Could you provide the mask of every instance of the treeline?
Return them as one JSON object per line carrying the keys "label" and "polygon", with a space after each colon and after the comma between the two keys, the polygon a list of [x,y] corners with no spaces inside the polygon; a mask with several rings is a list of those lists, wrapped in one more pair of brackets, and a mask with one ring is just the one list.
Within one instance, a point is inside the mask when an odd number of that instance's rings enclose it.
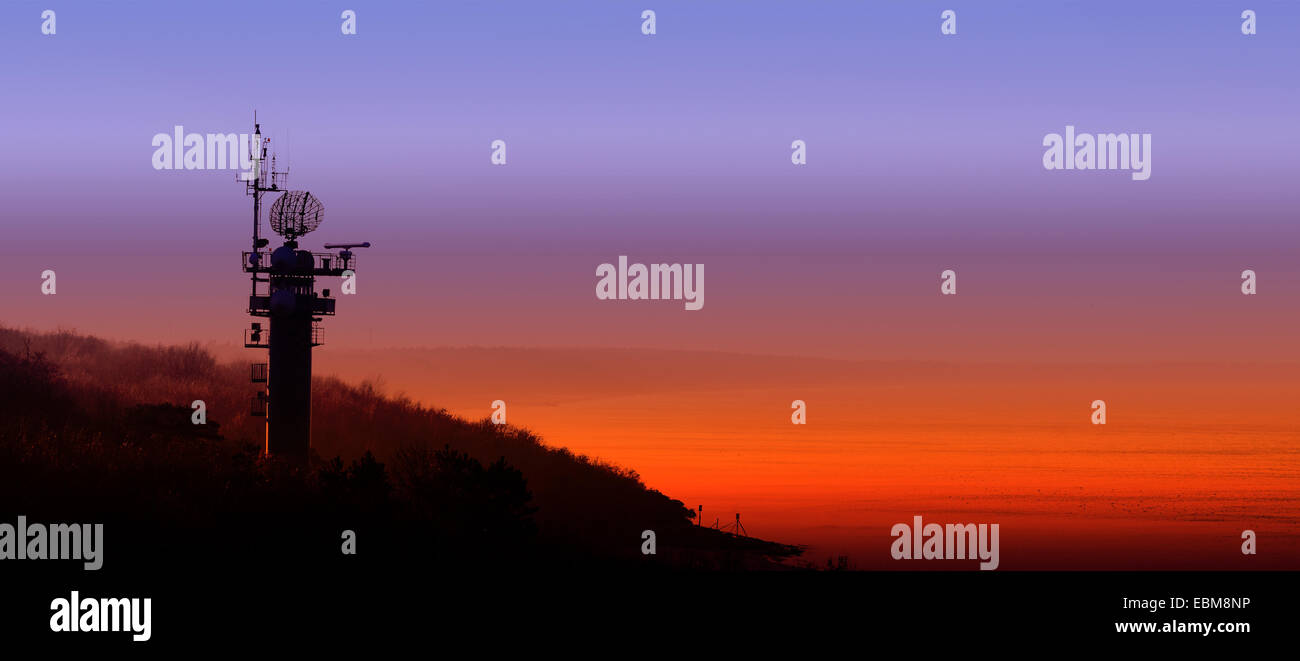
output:
{"label": "treeline", "polygon": [[[114,521],[147,544],[178,544],[191,552],[209,530],[230,531],[219,552],[296,559],[315,554],[330,562],[339,554],[341,530],[354,530],[371,557],[416,556],[429,564],[477,562],[586,566],[606,564],[712,568],[773,567],[780,558],[799,555],[796,547],[737,537],[694,526],[690,508],[644,485],[635,472],[549,445],[526,430],[479,421],[466,421],[400,397],[386,397],[371,385],[352,386],[331,378],[316,378],[313,395],[313,463],[306,471],[263,458],[263,419],[249,415],[249,365],[219,363],[200,346],[158,347],[113,343],[69,332],[39,333],[0,329],[0,512],[54,520]],[[655,530],[659,547],[656,556],[641,555],[641,531]],[[205,401],[208,424],[191,425],[191,401]]]}

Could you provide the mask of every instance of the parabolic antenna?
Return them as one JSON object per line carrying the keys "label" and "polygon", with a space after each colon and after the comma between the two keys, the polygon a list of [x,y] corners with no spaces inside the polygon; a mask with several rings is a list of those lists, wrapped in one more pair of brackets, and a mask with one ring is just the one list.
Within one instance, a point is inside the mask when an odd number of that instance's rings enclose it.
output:
{"label": "parabolic antenna", "polygon": [[289,240],[302,236],[318,228],[323,220],[323,205],[320,200],[306,191],[288,191],[273,203],[270,210],[270,227],[278,234]]}

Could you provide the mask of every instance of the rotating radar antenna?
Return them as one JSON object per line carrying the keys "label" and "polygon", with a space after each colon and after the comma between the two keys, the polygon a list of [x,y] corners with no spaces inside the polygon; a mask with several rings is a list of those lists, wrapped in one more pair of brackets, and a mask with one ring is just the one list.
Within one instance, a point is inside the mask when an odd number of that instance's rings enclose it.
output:
{"label": "rotating radar antenna", "polygon": [[271,205],[269,222],[272,230],[286,239],[291,241],[317,229],[323,220],[324,207],[320,200],[307,191],[287,191]]}

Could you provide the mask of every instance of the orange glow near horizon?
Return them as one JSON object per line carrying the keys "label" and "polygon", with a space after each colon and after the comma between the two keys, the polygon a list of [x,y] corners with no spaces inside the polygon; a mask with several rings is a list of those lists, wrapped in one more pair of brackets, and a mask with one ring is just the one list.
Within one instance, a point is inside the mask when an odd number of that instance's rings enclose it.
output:
{"label": "orange glow near horizon", "polygon": [[[436,259],[429,280],[458,283],[453,288],[411,288],[408,276],[426,263],[423,258],[370,254],[359,295],[343,299],[314,358],[317,375],[337,375],[351,382],[381,377],[388,390],[475,420],[485,418],[494,399],[507,401],[509,422],[538,431],[545,441],[636,470],[647,485],[725,522],[738,512],[751,535],[810,546],[809,560],[847,554],[859,568],[930,568],[889,559],[889,527],[919,514],[936,523],[999,523],[1004,568],[1300,568],[1300,406],[1300,345],[1293,341],[1300,273],[1276,256],[1249,262],[1269,275],[1267,295],[1241,296],[1236,258],[962,258],[962,295],[939,297],[937,274],[949,258],[709,258],[709,303],[698,313],[667,305],[595,301],[592,256]],[[246,283],[227,257],[217,256],[207,268],[221,277],[155,280],[128,270],[98,269],[94,257],[58,262],[60,294],[0,292],[0,302],[32,313],[23,323],[170,344],[240,337]],[[18,257],[0,265],[16,282],[44,267],[40,257]],[[221,359],[251,362],[263,356],[232,346],[215,345]],[[1242,556],[1240,534],[1249,528],[1259,535],[1259,556]],[[808,402],[808,425],[790,425],[790,402]],[[1090,402],[1107,401],[1108,425],[1092,426]]]}
{"label": "orange glow near horizon", "polygon": [[[854,379],[841,372],[825,374],[826,385],[806,373],[801,384],[776,388],[767,382],[625,394],[591,392],[567,401],[563,391],[590,386],[564,383],[558,370],[548,391],[508,394],[510,423],[537,431],[548,442],[635,469],[648,485],[695,508],[704,504],[704,522],[728,523],[737,512],[751,535],[810,546],[808,560],[847,555],[855,567],[869,569],[966,569],[972,563],[910,563],[889,558],[890,527],[918,515],[932,523],[999,523],[1003,569],[1295,569],[1300,563],[1300,481],[1300,461],[1293,451],[1299,414],[1288,403],[1299,394],[1283,368],[1206,366],[1064,367],[1058,374],[1034,365],[984,365],[926,371],[900,367]],[[1265,553],[1242,556],[1240,535],[1254,529]],[[793,398],[808,402],[808,425],[791,425],[789,417]],[[1092,425],[1090,403],[1100,397],[1108,403],[1107,425]],[[452,413],[479,420],[488,414],[486,398],[481,406],[448,407]],[[417,398],[439,400],[434,391],[407,390]],[[478,389],[479,384],[460,383],[460,394]],[[666,366],[663,373],[684,376],[676,367]]]}

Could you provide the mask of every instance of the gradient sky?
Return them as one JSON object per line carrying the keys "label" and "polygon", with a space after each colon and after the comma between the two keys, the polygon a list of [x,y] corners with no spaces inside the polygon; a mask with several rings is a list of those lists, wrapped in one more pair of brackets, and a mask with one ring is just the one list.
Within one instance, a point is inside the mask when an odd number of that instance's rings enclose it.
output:
{"label": "gradient sky", "polygon": [[[341,297],[316,363],[354,378],[387,361],[408,361],[395,380],[415,394],[473,417],[504,389],[516,424],[532,425],[560,443],[639,468],[652,486],[718,511],[751,511],[755,529],[832,552],[861,549],[862,535],[923,506],[960,516],[1043,498],[1041,508],[1011,509],[1042,549],[1108,524],[1116,545],[1163,520],[1195,523],[1149,543],[1158,550],[1180,535],[1213,554],[1250,517],[1273,517],[1284,550],[1300,549],[1294,513],[1266,509],[1294,499],[1294,396],[1283,375],[1298,361],[1300,206],[1300,2],[621,2],[59,2],[12,0],[0,5],[1,148],[0,323],[162,343],[239,341],[248,282],[236,261],[249,242],[249,201],[231,171],[153,171],[153,134],[250,132],[254,108],[297,189],[312,190],[327,206],[325,225],[303,244],[364,239],[357,296]],[[792,395],[778,377],[713,386],[707,400],[690,390],[710,373],[687,353],[675,373],[682,389],[605,399],[627,364],[591,348],[646,347],[831,358],[945,361],[975,366],[956,382],[940,374],[902,391],[854,363]],[[706,264],[706,308],[688,313],[679,302],[597,302],[595,267],[622,254],[634,261]],[[1042,169],[1043,137],[1072,125],[1087,133],[1152,133],[1152,178],[1136,183],[1124,172],[1049,172]],[[368,349],[444,346],[570,347],[590,352],[596,375],[523,353],[499,364],[502,383],[465,383],[477,362],[421,385],[408,353],[357,354]],[[1129,426],[1096,436],[1085,405],[1096,396],[1112,397]],[[830,427],[791,437],[786,401],[803,396]],[[910,424],[941,414],[967,418],[917,435]],[[938,296],[939,272],[958,270],[959,297]],[[489,165],[489,143],[507,140],[509,166]],[[39,272],[58,271],[59,295],[40,296]],[[957,10],[959,35],[940,36],[940,11]],[[1259,296],[1240,295],[1241,270],[1259,273]],[[791,140],[808,141],[808,166],[790,165]],[[40,35],[40,11],[58,11],[58,35]],[[340,35],[342,9],[358,11],[358,35]],[[640,35],[641,10],[658,12],[658,35]],[[1240,11],[1257,11],[1259,35],[1242,36]],[[1161,425],[1176,419],[1189,430],[1174,441]],[[972,439],[996,461],[957,451]],[[1084,506],[1109,508],[1100,520],[1081,515]],[[883,405],[900,418],[877,425]],[[1062,512],[1077,526],[1059,537]],[[926,488],[936,502],[910,500]]]}
{"label": "gradient sky", "polygon": [[[945,319],[931,310],[938,271],[957,267],[990,328],[1022,328],[1045,315],[1076,314],[1080,295],[1120,304],[1114,314],[1149,314],[1150,295],[1189,300],[1188,309],[1158,318],[1196,326],[1209,290],[1232,296],[1241,268],[1261,269],[1261,292],[1300,294],[1296,243],[1300,4],[1258,2],[1259,35],[1242,37],[1238,8],[1224,3],[708,2],[388,2],[366,3],[168,2],[62,3],[55,37],[39,35],[41,3],[20,0],[0,6],[1,85],[8,92],[3,125],[5,225],[0,291],[8,323],[81,328],[110,336],[162,341],[177,335],[224,342],[238,337],[239,279],[233,256],[247,244],[248,201],[230,171],[153,171],[150,138],[179,124],[194,132],[249,132],[253,108],[291,168],[290,187],[313,190],[327,205],[326,224],[310,241],[367,239],[358,298],[344,301],[331,337],[385,346],[464,344],[726,348],[781,354],[931,357],[930,339],[908,340]],[[709,266],[706,309],[689,314],[672,304],[595,302],[594,267],[621,254],[643,261],[704,262]],[[1047,172],[1041,167],[1042,137],[1070,123],[1090,132],[1153,132],[1153,177],[1136,183],[1120,172]],[[60,271],[62,295],[41,301],[34,277],[44,267]],[[509,166],[490,167],[488,144],[508,140]],[[642,4],[658,11],[658,35],[639,34]],[[939,35],[939,12],[957,9],[959,36]],[[343,6],[358,10],[358,36],[339,34]],[[793,138],[809,142],[809,165],[789,165]],[[1260,326],[1275,329],[1283,300],[1272,298]],[[1195,358],[1175,339],[1170,358]],[[1063,263],[1054,281],[1042,272]],[[860,337],[879,325],[876,342]]]}

